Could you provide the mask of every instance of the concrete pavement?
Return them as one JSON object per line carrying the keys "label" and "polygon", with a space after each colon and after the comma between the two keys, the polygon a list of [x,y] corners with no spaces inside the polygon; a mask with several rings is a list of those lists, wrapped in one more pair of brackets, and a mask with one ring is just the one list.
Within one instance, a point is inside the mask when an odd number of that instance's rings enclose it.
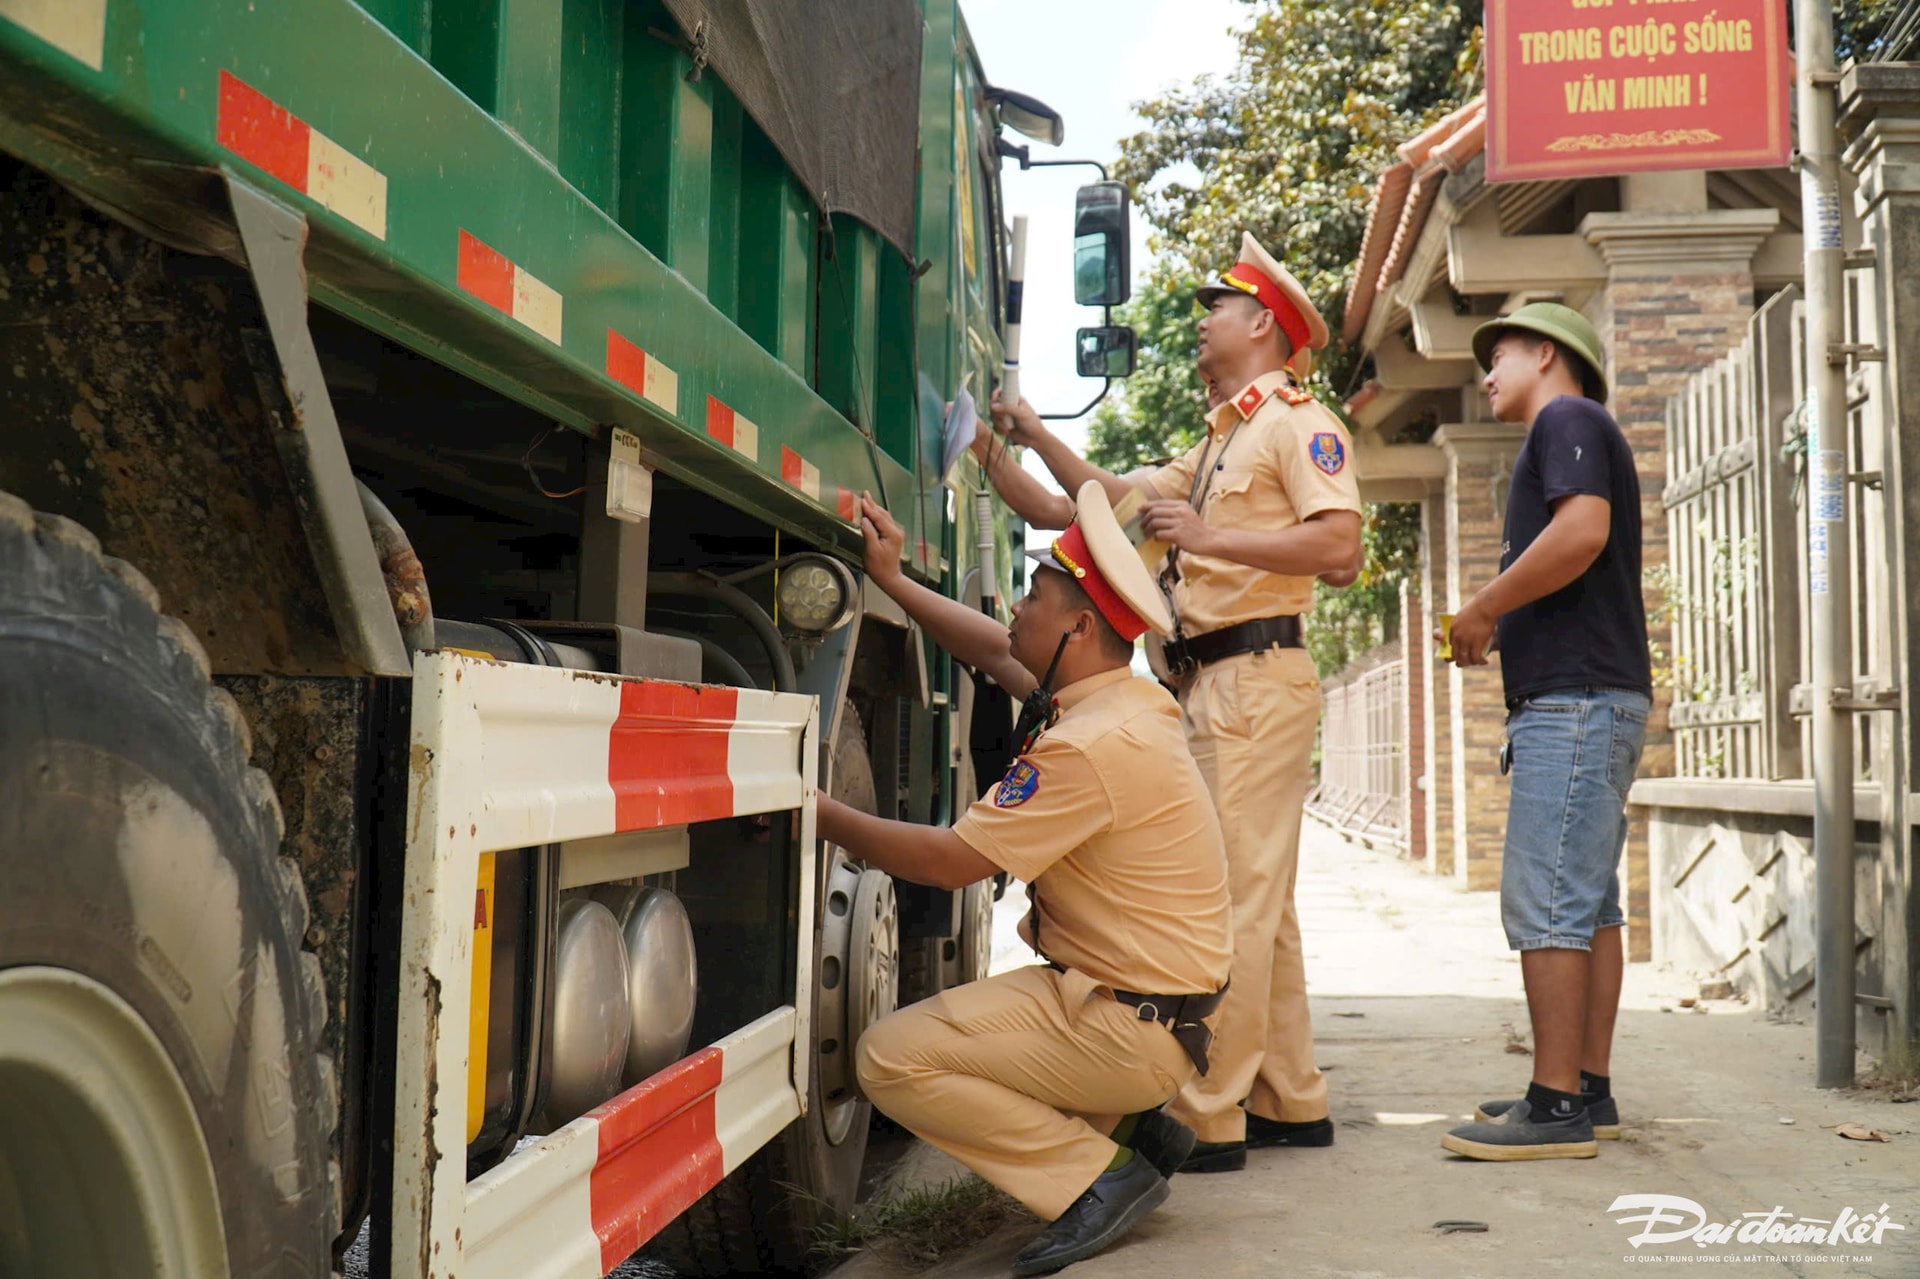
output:
{"label": "concrete pavement", "polygon": [[[1725,1001],[1686,1011],[1678,1001],[1696,992],[1698,976],[1630,966],[1613,1068],[1626,1136],[1590,1160],[1484,1165],[1445,1155],[1437,1140],[1484,1099],[1519,1095],[1531,1074],[1518,961],[1504,948],[1494,894],[1466,894],[1393,857],[1351,845],[1311,821],[1304,835],[1299,895],[1319,1058],[1328,1073],[1339,1140],[1331,1150],[1255,1152],[1245,1173],[1176,1177],[1170,1201],[1125,1242],[1068,1272],[1076,1279],[1271,1276],[1409,1277],[1611,1275],[1645,1264],[1739,1265],[1766,1274],[1920,1276],[1920,1106],[1813,1088],[1813,1028],[1770,1020],[1764,1011]],[[1744,1215],[1779,1212],[1775,1242],[1734,1241],[1712,1246],[1634,1238],[1696,1222],[1680,1204],[1665,1227],[1621,1220],[1649,1209],[1608,1211],[1620,1195],[1662,1195],[1695,1202],[1710,1221],[1740,1227]],[[945,1279],[997,1276],[1039,1225],[1021,1220],[978,1247],[923,1273]],[[1881,1240],[1831,1247],[1784,1239],[1795,1218],[1856,1220],[1885,1211]],[[1013,893],[1000,905],[997,963],[1020,962],[1011,928],[1024,904]],[[960,1170],[933,1151],[902,1163],[920,1180],[939,1180]],[[841,1279],[883,1279],[899,1263],[872,1254],[841,1270]],[[1851,1121],[1891,1135],[1888,1143],[1847,1141],[1834,1130]],[[1485,1232],[1441,1234],[1440,1220],[1484,1222]]]}

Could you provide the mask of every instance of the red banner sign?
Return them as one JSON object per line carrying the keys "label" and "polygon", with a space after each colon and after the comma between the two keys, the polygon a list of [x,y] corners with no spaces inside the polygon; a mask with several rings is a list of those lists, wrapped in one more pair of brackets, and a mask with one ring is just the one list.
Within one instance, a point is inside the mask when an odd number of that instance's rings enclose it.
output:
{"label": "red banner sign", "polygon": [[1590,177],[1663,169],[1735,169],[1785,166],[1790,158],[1789,69],[1784,0],[1486,0],[1488,124],[1486,176],[1492,182]]}

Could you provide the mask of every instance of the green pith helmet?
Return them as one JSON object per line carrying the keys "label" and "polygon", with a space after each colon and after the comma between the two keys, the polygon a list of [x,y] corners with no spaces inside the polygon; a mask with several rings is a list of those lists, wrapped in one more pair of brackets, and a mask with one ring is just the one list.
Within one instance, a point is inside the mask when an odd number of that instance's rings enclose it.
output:
{"label": "green pith helmet", "polygon": [[1509,315],[1492,320],[1480,326],[1472,335],[1472,348],[1482,370],[1490,370],[1493,348],[1502,333],[1514,330],[1527,331],[1552,340],[1581,366],[1583,389],[1588,398],[1604,404],[1608,393],[1598,335],[1589,321],[1576,310],[1558,303],[1539,302],[1526,305]]}

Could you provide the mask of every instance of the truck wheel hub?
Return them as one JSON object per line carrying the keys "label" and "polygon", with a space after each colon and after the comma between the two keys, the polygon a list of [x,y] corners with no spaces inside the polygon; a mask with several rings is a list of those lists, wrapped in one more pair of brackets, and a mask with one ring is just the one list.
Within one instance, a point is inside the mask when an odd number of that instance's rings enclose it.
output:
{"label": "truck wheel hub", "polygon": [[897,907],[891,878],[879,871],[862,869],[834,847],[822,907],[822,941],[818,972],[820,1025],[816,1032],[825,1131],[833,1144],[840,1144],[850,1130],[859,1098],[853,1051],[866,1030],[896,1008],[898,984]]}

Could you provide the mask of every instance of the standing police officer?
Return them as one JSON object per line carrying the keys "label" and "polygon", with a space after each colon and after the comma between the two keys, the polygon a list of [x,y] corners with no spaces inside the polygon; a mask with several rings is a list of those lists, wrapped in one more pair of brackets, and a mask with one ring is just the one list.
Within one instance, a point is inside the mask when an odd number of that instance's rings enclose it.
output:
{"label": "standing police officer", "polygon": [[[1315,576],[1343,585],[1357,569],[1361,554],[1359,500],[1349,438],[1339,420],[1297,385],[1328,338],[1327,326],[1297,281],[1246,234],[1239,261],[1199,292],[1199,371],[1229,397],[1208,413],[1206,438],[1167,467],[1117,478],[1085,462],[1048,431],[1024,400],[1010,408],[995,400],[996,425],[1014,442],[1034,447],[1057,480],[1070,491],[1097,480],[1117,503],[1135,486],[1145,495],[1143,529],[1172,547],[1164,580],[1170,580],[1176,631],[1165,652],[1181,694],[1189,743],[1212,792],[1225,833],[1235,920],[1233,979],[1221,1015],[1212,1071],[1186,1088],[1170,1111],[1197,1130],[1199,1143],[1183,1171],[1210,1172],[1242,1169],[1248,1147],[1331,1145],[1333,1138],[1325,1082],[1314,1059],[1294,890],[1301,816],[1310,779],[1310,753],[1322,701],[1314,665],[1302,646],[1301,615],[1310,607]],[[1003,451],[989,462],[989,477],[1016,512],[1041,524],[1056,500]]]}
{"label": "standing police officer", "polygon": [[1167,1177],[1193,1149],[1194,1133],[1157,1111],[1195,1072],[1208,1070],[1209,1019],[1227,982],[1232,940],[1225,854],[1218,820],[1182,735],[1176,702],[1156,683],[1130,673],[1135,638],[1171,624],[1164,599],[1095,483],[1080,492],[1077,517],[1036,572],[1010,628],[908,580],[900,571],[901,528],[867,496],[861,500],[869,572],[943,647],[1027,701],[1030,736],[1007,775],[949,829],[883,820],[820,797],[819,835],[895,877],[952,890],[1003,871],[1030,883],[1033,906],[1021,934],[1049,962],[972,982],[898,1011],[873,1026],[855,1048],[863,1092],[883,1112],[1053,1223],[1014,1260],[1016,1276],[1048,1274],[1107,1247],[1167,1197]]}

